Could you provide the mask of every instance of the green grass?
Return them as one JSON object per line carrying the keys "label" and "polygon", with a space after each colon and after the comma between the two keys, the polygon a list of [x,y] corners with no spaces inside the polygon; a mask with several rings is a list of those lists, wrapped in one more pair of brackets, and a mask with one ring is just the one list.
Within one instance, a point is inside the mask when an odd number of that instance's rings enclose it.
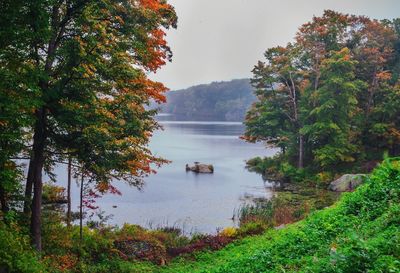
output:
{"label": "green grass", "polygon": [[398,160],[391,159],[384,162],[367,180],[365,184],[352,193],[344,194],[340,201],[334,206],[312,214],[304,220],[281,230],[270,230],[263,235],[251,237],[232,244],[218,252],[203,252],[191,257],[177,259],[167,266],[159,268],[155,267],[147,269],[153,272],[249,272],[371,272],[400,272],[400,164]]}

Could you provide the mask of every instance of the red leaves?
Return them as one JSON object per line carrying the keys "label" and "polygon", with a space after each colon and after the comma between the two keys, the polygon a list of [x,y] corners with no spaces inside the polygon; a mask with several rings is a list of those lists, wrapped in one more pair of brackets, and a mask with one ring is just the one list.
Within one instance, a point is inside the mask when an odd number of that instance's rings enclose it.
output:
{"label": "red leaves", "polygon": [[171,7],[171,6],[163,1],[157,0],[140,0],[140,5],[146,9],[151,9],[149,10],[157,11],[157,12],[163,9],[170,9]]}
{"label": "red leaves", "polygon": [[95,205],[97,199],[102,197],[103,195],[108,193],[111,194],[122,195],[122,193],[114,186],[107,182],[98,182],[93,189],[88,189],[84,195],[83,197],[82,204],[83,202],[83,207],[87,208],[91,210],[95,210],[99,208],[99,207]]}

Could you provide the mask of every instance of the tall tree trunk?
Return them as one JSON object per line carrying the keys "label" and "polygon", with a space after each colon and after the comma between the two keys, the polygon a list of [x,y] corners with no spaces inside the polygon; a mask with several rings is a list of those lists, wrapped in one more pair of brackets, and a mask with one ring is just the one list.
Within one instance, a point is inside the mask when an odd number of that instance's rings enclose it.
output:
{"label": "tall tree trunk", "polygon": [[302,134],[299,134],[299,153],[298,164],[298,168],[303,168],[304,164],[304,139]]}
{"label": "tall tree trunk", "polygon": [[84,181],[84,175],[82,170],[81,182],[80,189],[80,242],[82,242],[83,236],[83,199]]}
{"label": "tall tree trunk", "polygon": [[36,111],[36,118],[37,118],[34,130],[33,145],[32,161],[30,163],[30,168],[32,168],[31,176],[33,183],[33,193],[31,221],[31,229],[32,241],[35,248],[40,252],[42,248],[41,239],[41,218],[42,196],[42,190],[43,186],[42,179],[42,172],[45,160],[44,149],[45,151],[46,131],[46,115],[45,110],[46,109],[42,108]]}
{"label": "tall tree trunk", "polygon": [[69,157],[68,164],[68,172],[67,197],[67,226],[69,227],[71,224],[71,187],[72,165],[72,161],[71,157]]}
{"label": "tall tree trunk", "polygon": [[31,211],[32,199],[33,179],[33,165],[32,158],[31,158],[29,163],[27,179],[25,190],[24,201],[24,207],[23,211],[25,215],[29,215]]}

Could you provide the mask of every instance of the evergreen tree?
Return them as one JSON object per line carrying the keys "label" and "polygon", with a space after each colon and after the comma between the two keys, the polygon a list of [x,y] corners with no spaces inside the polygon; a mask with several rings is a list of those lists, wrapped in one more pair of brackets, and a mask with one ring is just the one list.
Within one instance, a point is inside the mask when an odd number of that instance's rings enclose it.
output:
{"label": "evergreen tree", "polygon": [[363,82],[355,79],[355,61],[351,60],[349,48],[344,48],[338,52],[335,52],[332,57],[324,60],[321,65],[321,75],[319,87],[317,90],[311,88],[311,92],[307,98],[312,102],[312,107],[308,108],[306,120],[312,122],[306,124],[302,131],[306,135],[314,157],[313,161],[323,169],[331,169],[343,163],[355,161],[355,156],[358,147],[355,143],[356,131],[355,125],[352,121],[357,111],[357,95],[364,86]]}

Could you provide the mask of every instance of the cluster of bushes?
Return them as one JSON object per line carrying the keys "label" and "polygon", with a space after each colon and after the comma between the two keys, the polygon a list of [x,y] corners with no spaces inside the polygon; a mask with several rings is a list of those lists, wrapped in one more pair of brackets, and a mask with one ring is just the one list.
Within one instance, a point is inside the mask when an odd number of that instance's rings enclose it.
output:
{"label": "cluster of bushes", "polygon": [[310,173],[309,173],[304,169],[299,169],[293,166],[286,162],[282,154],[278,153],[276,156],[270,157],[264,157],[266,158],[257,157],[250,159],[246,162],[246,166],[248,170],[261,174],[264,180],[268,180],[286,182],[311,182],[315,181]]}
{"label": "cluster of bushes", "polygon": [[30,245],[30,240],[28,236],[25,236],[18,226],[12,224],[6,225],[0,221],[0,272],[44,272],[45,266],[41,262],[39,256],[34,251]]}
{"label": "cluster of bushes", "polygon": [[337,199],[339,195],[336,193],[313,188],[301,187],[297,187],[295,192],[291,191],[277,191],[276,195],[269,199],[259,198],[250,203],[246,203],[237,209],[234,214],[234,218],[238,219],[240,226],[240,230],[245,230],[249,228],[255,230],[253,231],[247,232],[251,234],[259,234],[268,228],[280,226],[299,221],[314,211],[324,208],[333,204]]}
{"label": "cluster of bushes", "polygon": [[266,180],[279,181],[285,183],[297,183],[305,185],[316,186],[322,188],[326,188],[329,183],[344,173],[369,173],[377,165],[377,161],[370,161],[362,162],[358,165],[355,163],[347,168],[343,168],[340,170],[322,171],[311,166],[303,168],[298,168],[288,163],[284,155],[280,153],[272,157],[257,157],[250,159],[245,163],[248,170],[262,175],[263,179]]}
{"label": "cluster of bushes", "polygon": [[199,234],[185,235],[179,228],[173,227],[160,228],[155,230],[148,230],[136,225],[126,224],[121,227],[102,226],[94,228],[83,226],[81,238],[79,226],[67,226],[63,223],[60,211],[45,211],[45,219],[43,229],[43,252],[41,258],[30,246],[30,241],[27,228],[21,230],[13,228],[23,226],[16,216],[9,225],[1,224],[0,229],[0,268],[8,272],[140,272],[146,268],[158,265],[164,265],[175,257],[183,255],[195,255],[196,252],[208,250],[213,251],[218,250],[235,240],[250,235],[263,232],[265,228],[256,230],[250,222],[239,229],[233,228],[227,228],[214,235]]}

